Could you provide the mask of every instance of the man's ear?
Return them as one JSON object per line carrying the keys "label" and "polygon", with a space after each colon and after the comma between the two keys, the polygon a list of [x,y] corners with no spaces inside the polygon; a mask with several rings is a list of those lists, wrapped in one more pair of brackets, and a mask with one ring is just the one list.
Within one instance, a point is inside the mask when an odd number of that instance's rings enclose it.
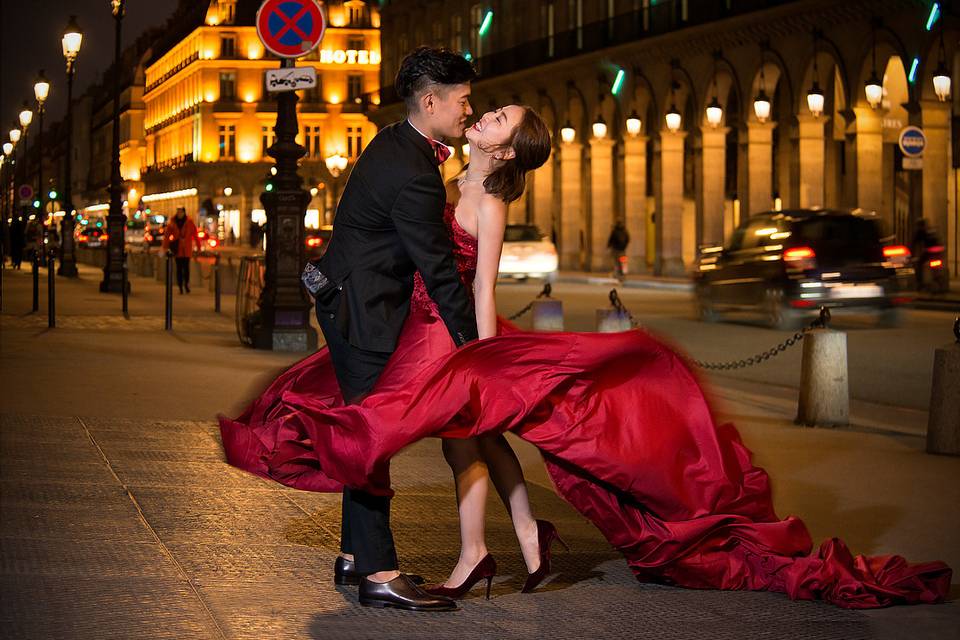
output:
{"label": "man's ear", "polygon": [[426,113],[433,114],[435,109],[436,101],[436,95],[431,91],[426,91],[419,97],[420,109],[421,111]]}

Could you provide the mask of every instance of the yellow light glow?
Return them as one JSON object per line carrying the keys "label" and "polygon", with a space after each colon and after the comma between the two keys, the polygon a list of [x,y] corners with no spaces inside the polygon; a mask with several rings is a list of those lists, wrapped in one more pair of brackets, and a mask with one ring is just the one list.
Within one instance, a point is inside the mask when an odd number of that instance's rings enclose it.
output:
{"label": "yellow light glow", "polygon": [[253,162],[256,158],[256,152],[252,149],[250,145],[241,145],[241,148],[239,149],[238,156],[239,161],[246,163]]}
{"label": "yellow light glow", "polygon": [[183,197],[189,197],[196,196],[199,191],[195,188],[188,188],[188,189],[145,195],[140,199],[144,202],[147,203]]}
{"label": "yellow light glow", "polygon": [[244,97],[244,101],[247,103],[252,103],[255,101],[255,97],[253,93],[252,92],[248,92]]}
{"label": "yellow light glow", "polygon": [[128,175],[127,180],[134,181],[138,181],[141,179],[141,175],[139,169],[132,169]]}
{"label": "yellow light glow", "polygon": [[329,94],[327,102],[334,105],[340,104],[341,100],[339,94],[333,92]]}
{"label": "yellow light glow", "polygon": [[203,53],[203,58],[206,59],[211,60],[209,59],[214,59],[215,55],[214,51],[210,49],[206,49]]}
{"label": "yellow light glow", "polygon": [[339,12],[331,10],[329,15],[330,25],[334,27],[344,27],[346,24],[346,18],[342,9]]}
{"label": "yellow light glow", "polygon": [[219,17],[215,14],[211,15],[207,18],[207,24],[211,26],[217,26],[219,23]]}
{"label": "yellow light glow", "polygon": [[205,101],[209,103],[215,102],[216,100],[216,95],[214,91],[212,90],[208,90],[205,94]]}
{"label": "yellow light glow", "polygon": [[256,60],[261,58],[263,54],[263,49],[259,45],[255,44],[249,44],[247,54],[249,60]]}
{"label": "yellow light glow", "polygon": [[380,52],[375,50],[331,49],[322,49],[320,52],[320,61],[322,64],[351,65],[379,65],[381,61],[381,56]]}
{"label": "yellow light glow", "polygon": [[138,192],[136,188],[131,188],[128,193],[128,200],[131,201],[135,201],[136,198],[138,194]]}

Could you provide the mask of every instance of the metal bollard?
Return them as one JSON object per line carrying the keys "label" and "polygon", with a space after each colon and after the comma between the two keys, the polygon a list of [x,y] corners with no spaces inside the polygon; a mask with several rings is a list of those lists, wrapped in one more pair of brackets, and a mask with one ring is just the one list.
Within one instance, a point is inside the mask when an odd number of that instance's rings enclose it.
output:
{"label": "metal bollard", "polygon": [[550,299],[548,300],[535,300],[532,307],[533,327],[533,331],[563,331],[563,314],[562,301]]}
{"label": "metal bollard", "polygon": [[129,291],[129,264],[128,262],[129,258],[124,260],[122,267],[122,313],[125,318],[129,319],[128,301]]}
{"label": "metal bollard", "polygon": [[48,328],[56,328],[55,297],[55,264],[56,260],[52,251],[48,257],[47,267],[48,271]]}
{"label": "metal bollard", "polygon": [[172,255],[168,255],[166,259],[165,296],[165,320],[164,329],[167,331],[172,331],[173,324],[172,321],[172,313],[173,295],[172,284],[174,263]]}
{"label": "metal bollard", "polygon": [[805,334],[803,341],[801,376],[796,423],[808,426],[832,426],[847,425],[849,421],[849,391],[847,357],[847,338],[846,333],[825,328],[811,330]]}
{"label": "metal bollard", "polygon": [[629,316],[623,311],[616,309],[605,308],[596,310],[596,331],[603,333],[612,333],[628,331],[632,328]]}
{"label": "metal bollard", "polygon": [[941,454],[960,455],[960,316],[954,322],[953,332],[956,338],[955,342],[935,350],[933,377],[927,432],[927,452]]}
{"label": "metal bollard", "polygon": [[221,313],[221,280],[220,261],[221,257],[219,253],[216,253],[215,259],[213,267],[214,287],[214,309],[216,313]]}
{"label": "metal bollard", "polygon": [[37,312],[39,309],[39,260],[37,252],[34,250],[32,261],[32,273],[33,295],[33,299],[32,312]]}

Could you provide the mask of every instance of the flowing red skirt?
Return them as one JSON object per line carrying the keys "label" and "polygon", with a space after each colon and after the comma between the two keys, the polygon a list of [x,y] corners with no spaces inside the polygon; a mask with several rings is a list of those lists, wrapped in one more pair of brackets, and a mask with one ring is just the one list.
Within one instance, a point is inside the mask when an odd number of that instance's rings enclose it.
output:
{"label": "flowing red skirt", "polygon": [[221,419],[221,431],[228,462],[238,467],[298,489],[336,493],[344,485],[390,495],[389,460],[404,447],[426,436],[458,438],[510,431],[539,447],[559,494],[592,522],[625,557],[638,579],[695,588],[781,591],[795,599],[821,599],[847,609],[941,602],[949,590],[952,570],[942,562],[911,564],[899,556],[854,557],[841,540],[831,538],[814,551],[807,527],[797,517],[778,518],[773,508],[767,472],[751,464],[751,456],[732,424],[716,425],[698,380],[686,362],[671,349],[641,330],[615,334],[522,332],[503,320],[499,336],[455,349],[445,327],[435,314],[416,312],[409,316],[397,348],[373,392],[359,405],[343,406],[327,349],[322,349],[286,370],[237,420]]}

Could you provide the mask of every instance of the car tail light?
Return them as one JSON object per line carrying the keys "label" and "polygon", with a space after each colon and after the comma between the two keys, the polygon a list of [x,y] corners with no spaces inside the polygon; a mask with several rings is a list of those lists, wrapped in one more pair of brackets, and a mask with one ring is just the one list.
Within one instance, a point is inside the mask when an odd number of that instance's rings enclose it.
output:
{"label": "car tail light", "polygon": [[909,258],[911,254],[909,249],[905,246],[901,245],[892,245],[883,247],[883,254],[885,258]]}
{"label": "car tail light", "polygon": [[213,238],[210,238],[207,242],[208,246],[212,248],[216,248],[219,244],[217,239]]}
{"label": "car tail light", "polygon": [[788,263],[791,267],[804,270],[815,268],[816,263],[815,259],[816,255],[813,249],[809,247],[804,246],[802,247],[795,247],[785,250],[782,255],[784,261]]}
{"label": "car tail light", "polygon": [[931,268],[941,268],[944,262],[940,259],[934,259],[929,262],[930,269]]}
{"label": "car tail light", "polygon": [[147,233],[145,233],[144,236],[145,241],[149,242],[153,240],[153,236],[151,234]]}
{"label": "car tail light", "polygon": [[321,246],[323,241],[319,238],[314,237],[312,238],[307,238],[306,245],[313,248]]}
{"label": "car tail light", "polygon": [[197,235],[200,240],[203,240],[206,236],[207,234],[203,231],[198,231],[198,233]]}
{"label": "car tail light", "polygon": [[85,235],[80,235],[78,239],[79,242],[81,243],[85,243],[88,241],[88,237]]}
{"label": "car tail light", "polygon": [[106,241],[110,238],[109,237],[108,233],[102,233],[99,238],[102,241]]}
{"label": "car tail light", "polygon": [[817,301],[811,300],[807,300],[799,299],[797,300],[791,300],[789,303],[790,306],[794,308],[810,308],[814,307],[818,304]]}

